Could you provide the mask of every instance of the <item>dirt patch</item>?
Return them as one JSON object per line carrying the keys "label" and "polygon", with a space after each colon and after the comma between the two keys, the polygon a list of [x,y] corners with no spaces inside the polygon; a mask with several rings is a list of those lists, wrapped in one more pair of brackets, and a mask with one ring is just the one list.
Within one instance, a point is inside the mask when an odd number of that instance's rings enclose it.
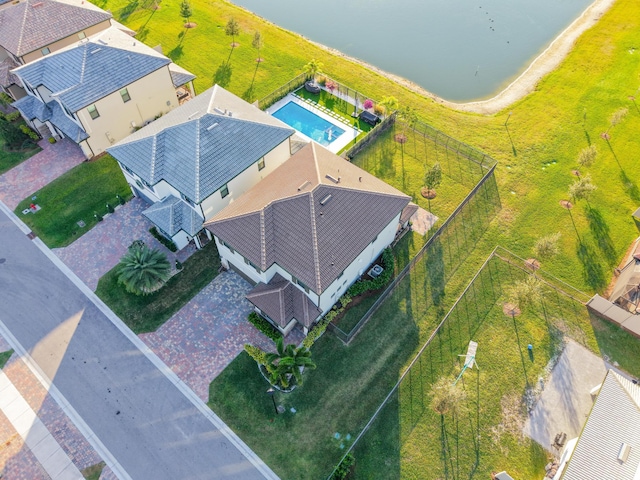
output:
{"label": "dirt patch", "polygon": [[187,28],[189,29],[197,27],[197,23],[193,22],[189,22],[184,24],[185,28]]}

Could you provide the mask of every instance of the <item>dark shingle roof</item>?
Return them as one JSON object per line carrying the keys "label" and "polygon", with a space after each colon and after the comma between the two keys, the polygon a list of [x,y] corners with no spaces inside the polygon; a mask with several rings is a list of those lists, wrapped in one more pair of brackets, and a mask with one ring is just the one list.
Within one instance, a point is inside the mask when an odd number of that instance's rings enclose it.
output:
{"label": "dark shingle roof", "polygon": [[30,95],[28,95],[11,104],[21,112],[24,117],[30,120],[37,119],[42,122],[49,121],[53,124],[69,138],[78,143],[88,138],[87,134],[83,129],[70,119],[66,115],[61,106],[55,100],[45,104],[37,98]]}
{"label": "dark shingle roof", "polygon": [[245,297],[271,319],[283,328],[287,326],[292,319],[296,319],[300,323],[306,327],[310,327],[315,320],[322,313],[314,303],[299,289],[280,275],[276,274],[269,282],[268,284],[260,283],[253,288]]}
{"label": "dark shingle roof", "polygon": [[186,84],[190,81],[195,79],[196,76],[175,64],[171,63],[169,66],[169,69],[172,80],[173,85],[177,88]]}
{"label": "dark shingle roof", "polygon": [[111,14],[92,5],[88,2],[84,5],[73,5],[69,3],[50,0],[25,0],[15,5],[0,10],[0,44],[8,51],[17,56],[21,56],[42,48],[52,43],[84,30],[92,26],[111,18]]}
{"label": "dark shingle roof", "polygon": [[6,57],[0,64],[0,85],[7,87],[13,84],[22,85],[20,81],[16,75],[11,72],[11,70],[16,68],[19,65],[10,57]]}
{"label": "dark shingle roof", "polygon": [[[216,96],[212,94],[218,86],[202,94],[204,98],[191,100],[113,146],[107,149],[117,160],[153,186],[163,179],[195,203],[200,203],[291,136],[295,131],[273,123],[268,115],[235,96],[237,102],[243,102],[241,106],[246,112],[235,110],[233,117],[215,112],[211,106],[215,104]],[[232,95],[225,91],[224,96]]]}
{"label": "dark shingle roof", "polygon": [[183,201],[173,196],[168,196],[160,202],[156,203],[142,213],[159,228],[168,235],[173,236],[181,230],[192,236],[198,233],[203,227],[203,218]]}
{"label": "dark shingle roof", "polygon": [[320,294],[328,287],[409,203],[411,198],[313,142],[302,149],[241,197],[227,207],[205,224],[212,232],[264,271],[275,263]]}
{"label": "dark shingle roof", "polygon": [[43,85],[67,107],[71,112],[75,112],[153,72],[170,63],[166,57],[141,53],[106,45],[98,41],[89,41],[71,48],[54,53],[13,70],[32,87]]}

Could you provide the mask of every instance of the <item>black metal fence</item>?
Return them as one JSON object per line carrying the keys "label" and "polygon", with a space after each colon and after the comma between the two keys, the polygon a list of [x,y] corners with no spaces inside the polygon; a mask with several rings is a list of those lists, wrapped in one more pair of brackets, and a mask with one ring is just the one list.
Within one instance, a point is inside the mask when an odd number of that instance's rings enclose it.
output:
{"label": "black metal fence", "polygon": [[[586,345],[582,328],[589,317],[584,302],[589,296],[542,271],[535,271],[526,267],[526,262],[505,249],[496,247],[440,322],[345,454],[355,453],[357,464],[366,464],[362,471],[375,471],[377,478],[396,478],[400,465],[400,448],[407,440],[416,426],[430,420],[425,420],[426,410],[431,408],[431,387],[436,380],[444,376],[454,378],[454,374],[459,373],[462,365],[459,356],[466,352],[470,340],[476,339],[490,314],[496,314],[509,320],[501,310],[507,288],[519,280],[534,274],[542,281],[544,294],[540,304],[532,307],[541,324],[546,325],[550,332],[561,332]],[[449,468],[447,456],[455,458],[459,475],[452,475],[451,478],[470,478],[477,467],[479,452],[479,426],[472,425],[471,430],[478,437],[465,439],[464,451],[451,452],[450,446],[442,445],[443,469]],[[440,429],[440,424],[433,424],[426,428]],[[483,392],[485,399],[491,392]]]}
{"label": "black metal fence", "polygon": [[495,164],[489,169],[471,191],[416,255],[388,286],[372,306],[349,332],[345,332],[334,324],[329,324],[329,330],[345,343],[349,343],[384,302],[394,295],[406,295],[410,288],[401,288],[403,283],[411,283],[411,276],[426,279],[425,287],[427,302],[419,308],[426,309],[435,304],[439,304],[448,281],[474,248],[477,241],[483,234],[501,207],[498,189],[494,174]]}
{"label": "black metal fence", "polygon": [[272,92],[257,102],[258,108],[262,110],[265,110],[283,98],[290,93],[298,89],[308,80],[308,76],[305,72],[296,77]]}

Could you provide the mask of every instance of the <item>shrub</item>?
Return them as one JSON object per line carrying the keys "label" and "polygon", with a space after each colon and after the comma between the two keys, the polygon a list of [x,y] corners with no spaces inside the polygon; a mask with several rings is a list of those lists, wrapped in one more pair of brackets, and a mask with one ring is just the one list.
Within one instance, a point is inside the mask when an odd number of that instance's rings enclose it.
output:
{"label": "shrub", "polygon": [[341,313],[342,313],[350,302],[352,298],[347,292],[339,299],[340,307],[336,304],[309,332],[303,342],[303,346],[310,349],[318,338],[325,332],[328,325],[332,321]]}
{"label": "shrub", "polygon": [[363,104],[363,108],[367,110],[373,108],[374,104],[372,100],[368,99],[366,100],[365,100]]}
{"label": "shrub", "polygon": [[4,92],[0,92],[0,104],[6,106],[10,104],[14,101],[8,94]]}
{"label": "shrub", "polygon": [[183,265],[180,261],[176,259],[175,263],[175,267],[177,271],[181,271],[183,269]]}
{"label": "shrub", "polygon": [[19,111],[15,111],[5,115],[5,118],[9,121],[16,121],[19,117],[20,119],[20,113]]}
{"label": "shrub", "polygon": [[149,232],[162,244],[166,247],[172,252],[177,252],[177,246],[172,240],[167,238],[159,232],[155,226],[149,229]]}
{"label": "shrub", "polygon": [[274,341],[276,341],[282,337],[282,333],[269,322],[258,314],[257,312],[253,311],[248,315],[248,320],[261,332]]}
{"label": "shrub", "polygon": [[98,222],[101,222],[103,219],[102,215],[98,214],[100,213],[94,212],[94,216]]}
{"label": "shrub", "polygon": [[244,349],[258,364],[266,366],[269,362],[268,363],[267,353],[260,348],[256,346],[249,344],[245,344]]}
{"label": "shrub", "polygon": [[118,194],[116,196],[118,201],[120,205],[124,205],[126,202],[127,201]]}
{"label": "shrub", "polygon": [[110,203],[106,203],[106,207],[108,212],[110,213],[114,213],[114,208]]}
{"label": "shrub", "polygon": [[374,113],[378,115],[378,116],[382,116],[385,112],[385,110],[384,106],[378,104],[374,106]]}
{"label": "shrub", "polygon": [[351,470],[351,467],[355,464],[355,459],[352,453],[348,453],[337,467],[332,475],[331,480],[342,480],[346,479]]}
{"label": "shrub", "polygon": [[20,124],[19,127],[21,131],[31,139],[37,141],[39,138],[38,134],[26,125],[24,124]]}
{"label": "shrub", "polygon": [[54,144],[56,143],[56,139],[53,137],[49,137],[48,141],[49,141],[50,144]]}
{"label": "shrub", "polygon": [[319,76],[317,79],[317,83],[322,86],[326,86],[327,80],[328,79],[324,76]]}
{"label": "shrub", "polygon": [[376,278],[369,280],[360,280],[353,284],[347,291],[350,296],[354,297],[370,291],[377,290],[385,286],[391,278],[393,274],[394,258],[390,248],[386,248],[382,253],[381,260],[385,270]]}

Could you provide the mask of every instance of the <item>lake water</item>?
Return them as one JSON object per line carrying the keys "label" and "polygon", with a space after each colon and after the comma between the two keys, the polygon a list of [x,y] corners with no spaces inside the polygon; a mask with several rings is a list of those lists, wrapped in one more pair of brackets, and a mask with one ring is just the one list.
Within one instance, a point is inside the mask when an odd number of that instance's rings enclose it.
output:
{"label": "lake water", "polygon": [[[439,96],[452,101],[466,101],[493,96],[519,75],[540,52],[563,30],[589,6],[593,0],[323,0],[316,1],[284,0],[232,0],[236,3],[281,26],[410,80]],[[331,73],[331,65],[325,65],[325,71]]]}

